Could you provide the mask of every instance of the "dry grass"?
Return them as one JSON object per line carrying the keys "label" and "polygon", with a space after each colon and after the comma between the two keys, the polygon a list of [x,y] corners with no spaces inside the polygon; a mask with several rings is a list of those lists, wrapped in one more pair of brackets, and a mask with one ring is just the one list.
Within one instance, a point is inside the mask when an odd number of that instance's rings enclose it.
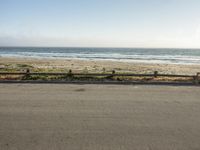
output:
{"label": "dry grass", "polygon": [[[47,80],[49,81],[54,80],[63,80],[67,81],[71,80],[75,81],[74,80],[80,81],[78,80],[85,81],[108,81],[106,80],[113,81],[133,81],[150,82],[154,81],[175,82],[192,82],[193,80],[193,78],[186,78],[178,77],[180,78],[164,77],[156,77],[158,78],[152,77],[128,77],[118,76],[114,77],[110,76],[106,77],[101,76],[96,77],[80,76],[71,76],[67,75],[63,76],[59,75],[58,76],[40,75],[33,75],[29,76],[21,75],[0,75],[0,80]],[[69,69],[63,68],[37,68],[28,64],[1,64],[1,66],[5,66],[0,68],[0,72],[26,72],[27,69],[30,69],[31,72],[48,72],[50,73],[55,72],[68,73],[69,71]],[[103,71],[98,71],[100,70],[94,71],[90,71],[85,68],[81,70],[73,70],[73,73],[112,73],[112,69],[109,70],[103,69]],[[120,74],[127,73],[132,73],[130,72],[124,72],[120,70],[120,68],[115,68],[115,70],[117,69],[117,73],[122,73]]]}

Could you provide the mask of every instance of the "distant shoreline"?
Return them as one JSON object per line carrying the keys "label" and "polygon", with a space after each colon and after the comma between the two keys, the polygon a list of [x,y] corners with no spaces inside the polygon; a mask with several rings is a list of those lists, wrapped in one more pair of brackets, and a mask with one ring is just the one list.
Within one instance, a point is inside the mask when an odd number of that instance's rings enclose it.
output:
{"label": "distant shoreline", "polygon": [[12,59],[17,60],[15,59],[36,60],[43,60],[52,61],[56,60],[67,61],[73,61],[71,60],[78,61],[89,61],[102,62],[119,63],[137,64],[152,65],[183,65],[190,66],[190,65],[194,66],[199,64],[185,63],[172,63],[156,62],[140,61],[130,60],[128,61],[120,59],[103,59],[97,58],[99,59],[89,58],[76,58],[60,57],[43,57],[27,56],[0,56],[0,58],[5,59],[3,58],[8,59]]}
{"label": "distant shoreline", "polygon": [[154,61],[154,62],[146,60],[140,60],[142,61],[134,60],[129,59],[131,60],[115,59],[109,59],[93,58],[76,58],[60,57],[45,57],[29,56],[1,56],[0,54],[0,59],[23,59],[28,60],[26,59],[35,60],[47,60],[51,61],[56,60],[68,61],[68,60],[72,61],[70,60],[81,61],[92,61],[103,62],[120,63],[125,63],[136,64],[153,65],[175,65],[182,66],[180,65],[186,66],[184,65],[189,66],[196,66],[200,65],[200,62],[199,64],[197,63],[172,63],[162,62]]}
{"label": "distant shoreline", "polygon": [[152,64],[170,64],[175,65],[179,64],[188,65],[196,65],[200,64],[200,50],[184,49],[162,49],[140,48],[83,48],[85,47],[79,48],[74,47],[70,48],[51,48],[45,47],[41,48],[35,47],[0,47],[0,57],[6,57],[34,59],[51,59],[70,60],[75,59],[73,60],[94,61],[110,61],[116,63],[116,62],[129,63]]}

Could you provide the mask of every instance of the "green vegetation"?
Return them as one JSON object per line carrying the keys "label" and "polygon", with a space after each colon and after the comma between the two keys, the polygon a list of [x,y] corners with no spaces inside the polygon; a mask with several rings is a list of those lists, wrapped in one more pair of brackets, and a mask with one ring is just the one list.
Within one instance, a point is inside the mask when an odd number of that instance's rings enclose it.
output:
{"label": "green vegetation", "polygon": [[17,64],[16,67],[19,68],[30,68],[28,69],[33,68],[35,68],[33,66],[25,64]]}

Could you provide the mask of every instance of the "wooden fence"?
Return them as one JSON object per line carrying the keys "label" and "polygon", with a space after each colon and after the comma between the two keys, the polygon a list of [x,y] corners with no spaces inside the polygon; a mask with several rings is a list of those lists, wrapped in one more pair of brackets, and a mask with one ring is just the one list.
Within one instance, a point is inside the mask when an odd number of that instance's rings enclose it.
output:
{"label": "wooden fence", "polygon": [[194,82],[194,83],[199,84],[200,80],[200,73],[198,73],[195,75],[186,75],[168,74],[159,74],[158,71],[153,72],[155,73],[149,74],[142,74],[124,73],[117,73],[114,71],[111,72],[113,73],[73,73],[72,70],[68,70],[70,71],[66,73],[56,72],[58,73],[44,72],[30,72],[29,68],[26,72],[0,72],[0,75],[19,75],[30,76],[35,75],[42,76],[46,75],[44,76],[79,76],[96,77],[155,77],[153,78],[162,77],[179,78],[192,78]]}

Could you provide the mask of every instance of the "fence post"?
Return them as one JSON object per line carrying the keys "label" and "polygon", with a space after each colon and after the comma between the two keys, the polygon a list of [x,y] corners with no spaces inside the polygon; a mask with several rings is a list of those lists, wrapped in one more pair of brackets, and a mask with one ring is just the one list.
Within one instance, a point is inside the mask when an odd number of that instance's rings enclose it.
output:
{"label": "fence post", "polygon": [[158,75],[158,71],[154,71],[154,76],[156,79]]}
{"label": "fence post", "polygon": [[72,77],[72,70],[70,69],[68,73],[68,76],[71,77]]}
{"label": "fence post", "polygon": [[26,69],[26,73],[25,77],[27,80],[30,76],[30,69],[28,69],[30,68]]}
{"label": "fence post", "polygon": [[106,78],[108,79],[112,79],[114,74],[115,74],[115,70],[112,70],[112,74],[107,76]]}
{"label": "fence post", "polygon": [[194,82],[197,86],[198,85],[200,81],[199,82],[200,78],[200,73],[199,71],[196,75],[195,77],[194,75]]}
{"label": "fence post", "polygon": [[28,68],[26,71],[27,75],[28,74],[30,73],[30,69]]}

